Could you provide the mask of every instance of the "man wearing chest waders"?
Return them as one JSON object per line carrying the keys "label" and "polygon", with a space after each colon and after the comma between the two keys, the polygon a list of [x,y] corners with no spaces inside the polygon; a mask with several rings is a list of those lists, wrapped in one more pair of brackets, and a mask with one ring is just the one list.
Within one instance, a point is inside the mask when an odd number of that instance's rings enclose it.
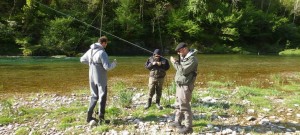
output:
{"label": "man wearing chest waders", "polygon": [[105,121],[104,120],[105,109],[106,105],[107,95],[107,71],[112,69],[116,67],[117,63],[115,59],[111,64],[109,61],[107,53],[105,51],[106,45],[107,47],[108,40],[106,36],[103,36],[99,38],[98,43],[95,43],[91,45],[89,50],[81,57],[80,62],[85,64],[89,64],[89,80],[91,95],[90,102],[87,114],[87,122],[89,122],[92,120],[98,121],[96,119],[92,117],[93,111],[96,105],[98,100],[99,100],[99,124],[100,124]]}
{"label": "man wearing chest waders", "polygon": [[152,101],[152,98],[156,92],[156,104],[157,108],[161,110],[162,108],[162,106],[160,104],[160,100],[162,93],[162,89],[164,81],[164,78],[166,74],[166,72],[170,67],[168,60],[162,57],[159,49],[156,49],[153,54],[154,55],[150,57],[145,64],[145,67],[150,70],[149,81],[149,85],[148,83],[149,89],[149,95],[147,103],[144,109],[148,109],[151,105]]}
{"label": "man wearing chest waders", "polygon": [[[178,44],[175,50],[181,58],[178,60],[173,57],[169,58],[172,64],[176,70],[175,80],[176,84],[176,95],[175,110],[176,108],[175,117],[175,121],[172,123],[170,125],[179,129],[178,132],[182,134],[192,133],[193,132],[192,125],[192,115],[191,106],[190,104],[192,96],[192,92],[194,88],[194,83],[196,79],[197,73],[198,62],[196,54],[197,54],[197,50],[193,50],[188,48],[186,44],[182,42]],[[181,125],[181,123],[184,119],[186,121],[184,125],[185,126]]]}

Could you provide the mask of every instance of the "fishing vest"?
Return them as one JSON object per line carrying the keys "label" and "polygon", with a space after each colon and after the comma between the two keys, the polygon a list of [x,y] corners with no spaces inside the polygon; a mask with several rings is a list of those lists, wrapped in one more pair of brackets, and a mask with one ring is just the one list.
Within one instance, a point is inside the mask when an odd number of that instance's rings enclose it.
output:
{"label": "fishing vest", "polygon": [[148,61],[150,63],[157,62],[161,62],[161,66],[155,65],[154,64],[150,70],[149,68],[150,72],[150,76],[149,74],[150,77],[159,78],[164,78],[166,74],[166,70],[170,69],[169,68],[169,64],[167,60],[163,58],[158,58],[160,59],[156,60],[152,57],[150,57]]}

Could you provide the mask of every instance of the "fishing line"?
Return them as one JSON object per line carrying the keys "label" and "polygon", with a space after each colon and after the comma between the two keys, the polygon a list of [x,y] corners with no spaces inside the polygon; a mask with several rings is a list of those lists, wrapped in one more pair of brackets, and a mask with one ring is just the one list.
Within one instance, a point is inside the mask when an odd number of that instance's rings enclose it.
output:
{"label": "fishing line", "polygon": [[72,18],[72,19],[82,23],[87,26],[103,32],[122,41],[134,46],[139,48],[140,49],[141,49],[152,54],[153,54],[153,52],[136,44],[133,43],[119,37],[108,32],[96,27],[92,25],[88,24],[87,23],[72,16],[64,13],[48,6],[39,2],[35,0],[32,1],[36,3],[37,3],[45,7],[58,13],[68,17]]}

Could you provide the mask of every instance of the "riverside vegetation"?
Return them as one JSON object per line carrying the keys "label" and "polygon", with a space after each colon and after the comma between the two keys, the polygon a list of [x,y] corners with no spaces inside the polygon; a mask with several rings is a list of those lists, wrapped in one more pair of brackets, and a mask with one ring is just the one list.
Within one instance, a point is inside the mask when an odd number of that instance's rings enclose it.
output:
{"label": "riverside vegetation", "polygon": [[[39,93],[35,93],[16,95],[1,99],[0,104],[0,134],[14,134],[18,135],[29,134],[33,135],[50,134],[150,134],[176,134],[176,130],[168,127],[169,122],[173,120],[174,111],[171,107],[175,100],[175,88],[174,84],[165,87],[163,91],[162,102],[164,109],[159,111],[154,105],[147,111],[143,110],[143,107],[146,102],[147,94],[147,88],[128,88],[124,82],[117,82],[110,87],[109,98],[106,113],[106,118],[112,121],[108,124],[92,126],[86,123],[85,119],[89,96],[89,89],[75,90],[69,94]],[[270,76],[268,81],[272,86],[268,88],[260,88],[260,82],[256,81],[252,81],[249,86],[237,86],[234,82],[222,81],[208,81],[205,88],[195,87],[192,99],[193,121],[194,134],[294,134],[300,134],[300,97],[300,72],[286,74],[275,74]],[[196,82],[196,87],[200,82]]]}

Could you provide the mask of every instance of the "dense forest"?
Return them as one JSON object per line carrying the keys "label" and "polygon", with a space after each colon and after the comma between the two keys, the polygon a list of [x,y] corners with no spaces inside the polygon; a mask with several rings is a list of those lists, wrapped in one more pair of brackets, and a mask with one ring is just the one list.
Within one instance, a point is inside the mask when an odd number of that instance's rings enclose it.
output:
{"label": "dense forest", "polygon": [[247,53],[276,54],[285,49],[299,48],[300,44],[300,0],[0,0],[0,55],[48,56],[51,55],[60,55],[75,56],[86,51],[92,43],[96,42],[100,35],[106,35],[111,42],[107,50],[111,55],[141,55],[149,53],[129,44],[109,34],[111,34],[121,38],[141,47],[151,50],[158,48],[162,49],[166,53],[174,53],[173,50],[178,42],[184,41],[193,47],[199,49],[201,53]]}

